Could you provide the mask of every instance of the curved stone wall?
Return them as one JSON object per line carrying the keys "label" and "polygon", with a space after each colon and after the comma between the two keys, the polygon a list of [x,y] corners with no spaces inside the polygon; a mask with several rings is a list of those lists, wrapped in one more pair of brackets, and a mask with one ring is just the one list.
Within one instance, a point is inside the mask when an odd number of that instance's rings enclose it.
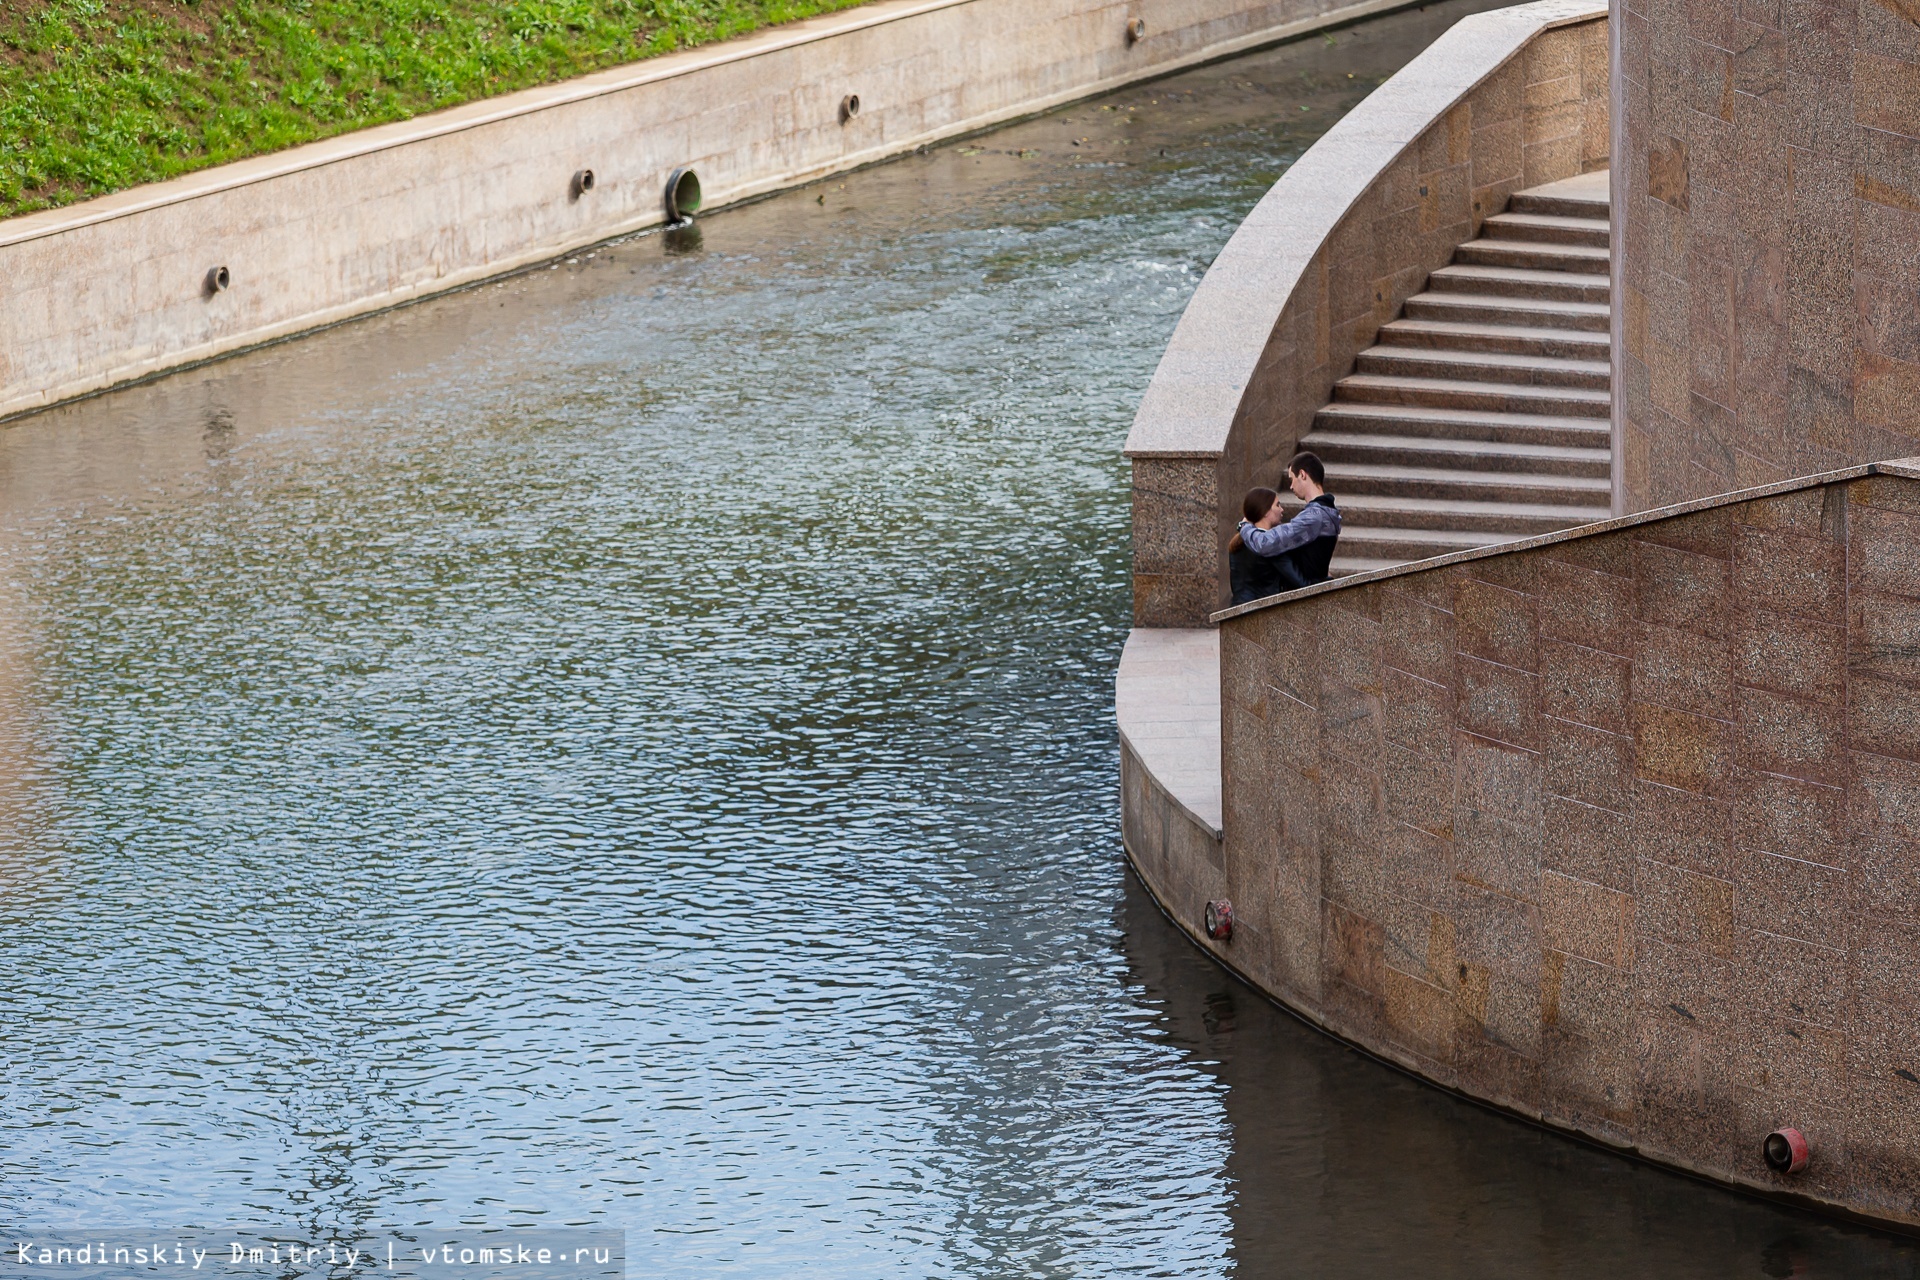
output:
{"label": "curved stone wall", "polygon": [[[1432,1081],[1558,1127],[1720,1180],[1886,1222],[1920,1224],[1920,836],[1920,458],[1820,476],[1328,584],[1220,614],[1224,841],[1218,853],[1167,846],[1134,862],[1173,919],[1255,985],[1337,1034]],[[1787,1124],[1808,1135],[1814,1161],[1795,1178],[1771,1173],[1760,1156],[1765,1134]],[[1235,933],[1223,944],[1204,937],[1202,891],[1231,898]]]}
{"label": "curved stone wall", "polygon": [[1920,451],[1920,7],[1911,0],[1812,0],[1804,4],[1624,0],[1618,27],[1619,157],[1613,191],[1616,240],[1625,250],[1616,265],[1616,404],[1624,511],[1840,466]]}
{"label": "curved stone wall", "polygon": [[1466,17],[1325,134],[1261,200],[1219,255],[1188,305],[1139,409],[1124,450],[1133,463],[1134,623],[1146,627],[1196,627],[1226,599],[1224,553],[1245,488],[1274,481],[1336,382],[1415,291],[1519,189],[1607,167],[1609,154],[1607,10],[1589,0],[1543,0]]}

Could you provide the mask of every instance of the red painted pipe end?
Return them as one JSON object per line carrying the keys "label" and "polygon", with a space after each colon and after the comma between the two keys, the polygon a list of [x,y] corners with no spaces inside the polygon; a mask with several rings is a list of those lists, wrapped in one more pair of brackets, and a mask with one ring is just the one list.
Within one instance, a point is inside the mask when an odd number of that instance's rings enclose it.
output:
{"label": "red painted pipe end", "polygon": [[1805,1137],[1797,1129],[1788,1127],[1777,1130],[1768,1135],[1763,1145],[1763,1156],[1768,1166],[1778,1174],[1797,1174],[1806,1167],[1810,1159],[1810,1149]]}
{"label": "red painted pipe end", "polygon": [[1233,926],[1231,901],[1226,900],[1208,901],[1205,910],[1205,927],[1208,938],[1218,941],[1230,940]]}

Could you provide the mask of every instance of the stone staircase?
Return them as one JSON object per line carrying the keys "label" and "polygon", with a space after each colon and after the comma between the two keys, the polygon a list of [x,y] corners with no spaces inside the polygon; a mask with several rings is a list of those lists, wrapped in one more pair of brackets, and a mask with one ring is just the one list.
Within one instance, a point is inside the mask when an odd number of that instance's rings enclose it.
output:
{"label": "stone staircase", "polygon": [[1487,218],[1480,238],[1459,246],[1454,256],[1379,334],[1379,343],[1358,355],[1355,373],[1341,380],[1300,446],[1321,456],[1345,523],[1332,573],[1350,574],[1604,519],[1611,515],[1610,340],[1608,175],[1605,171],[1515,193],[1507,212]]}

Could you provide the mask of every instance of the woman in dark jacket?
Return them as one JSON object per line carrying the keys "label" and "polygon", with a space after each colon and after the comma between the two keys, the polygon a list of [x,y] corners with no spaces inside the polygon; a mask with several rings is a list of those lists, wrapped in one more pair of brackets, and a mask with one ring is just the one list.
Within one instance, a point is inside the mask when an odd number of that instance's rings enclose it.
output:
{"label": "woman in dark jacket", "polygon": [[[1229,545],[1229,561],[1232,604],[1238,605],[1288,590],[1273,559],[1256,553],[1246,547],[1241,535],[1237,532]],[[1243,519],[1257,526],[1280,513],[1280,494],[1273,489],[1261,487],[1250,490],[1243,500]]]}

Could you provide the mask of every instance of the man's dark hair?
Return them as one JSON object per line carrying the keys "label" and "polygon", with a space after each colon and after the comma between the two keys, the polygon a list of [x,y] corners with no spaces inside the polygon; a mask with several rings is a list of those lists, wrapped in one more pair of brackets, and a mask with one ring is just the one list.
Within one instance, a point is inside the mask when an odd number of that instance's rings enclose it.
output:
{"label": "man's dark hair", "polygon": [[1288,465],[1288,473],[1293,474],[1304,473],[1318,486],[1324,489],[1326,484],[1324,466],[1315,453],[1303,451],[1296,454]]}
{"label": "man's dark hair", "polygon": [[1248,522],[1256,523],[1267,515],[1280,496],[1276,490],[1263,487],[1256,487],[1248,492],[1243,501],[1243,516]]}

